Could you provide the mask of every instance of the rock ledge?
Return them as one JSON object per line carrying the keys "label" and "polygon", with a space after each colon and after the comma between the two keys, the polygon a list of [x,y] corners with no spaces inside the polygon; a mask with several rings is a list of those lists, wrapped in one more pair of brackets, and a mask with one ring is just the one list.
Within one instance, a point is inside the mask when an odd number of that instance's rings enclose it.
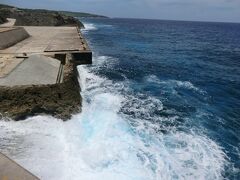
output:
{"label": "rock ledge", "polygon": [[76,67],[72,61],[71,57],[67,55],[66,62],[64,69],[64,77],[62,83],[45,85],[40,85],[18,86],[10,87],[0,86],[0,112],[3,117],[8,117],[15,120],[22,120],[26,118],[26,117],[43,114],[48,114],[60,119],[65,120],[70,119],[73,114],[81,112],[81,104],[82,100],[80,94],[80,87],[78,81],[78,72]]}

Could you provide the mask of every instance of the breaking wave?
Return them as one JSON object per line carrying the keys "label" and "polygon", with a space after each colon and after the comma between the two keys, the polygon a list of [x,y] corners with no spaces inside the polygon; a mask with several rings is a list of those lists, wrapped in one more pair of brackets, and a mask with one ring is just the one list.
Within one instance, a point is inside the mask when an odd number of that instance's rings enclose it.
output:
{"label": "breaking wave", "polygon": [[[124,82],[114,84],[111,80],[99,76],[94,73],[97,67],[91,67],[79,67],[80,81],[82,89],[83,103],[83,110],[81,114],[76,115],[69,121],[65,122],[46,116],[38,116],[30,118],[24,121],[15,122],[9,121],[0,121],[0,134],[3,139],[0,143],[1,150],[42,179],[83,179],[127,179],[131,180],[142,179],[222,179],[222,173],[227,162],[225,155],[219,146],[213,141],[204,135],[198,134],[193,131],[189,133],[178,131],[173,127],[169,128],[163,132],[161,130],[161,122],[167,121],[174,122],[174,117],[166,119],[152,114],[157,111],[161,111],[165,106],[158,100],[153,97],[146,97],[140,94],[131,94],[129,88]],[[101,56],[94,59],[94,65],[99,60],[103,60]]]}
{"label": "breaking wave", "polygon": [[177,88],[183,88],[191,90],[198,92],[202,94],[206,94],[206,92],[193,85],[191,82],[187,81],[171,80],[162,80],[158,78],[158,77],[154,75],[149,75],[151,76],[147,76],[146,79],[149,82],[165,85],[168,87],[171,87],[176,89]]}
{"label": "breaking wave", "polygon": [[[99,67],[104,67],[111,66],[110,62],[114,63],[116,59],[108,56],[95,56],[93,60],[93,66],[82,66],[78,67],[80,75],[79,81],[82,89],[83,103],[82,113],[73,116],[71,120],[66,122],[47,116],[38,116],[30,118],[24,121],[15,122],[9,121],[0,121],[0,136],[4,137],[0,143],[0,150],[5,153],[42,179],[80,179],[89,180],[101,179],[138,180],[177,179],[223,179],[224,168],[228,163],[228,159],[219,145],[202,133],[193,129],[186,132],[177,129],[175,125],[175,121],[178,117],[177,115],[169,117],[160,116],[160,112],[166,110],[164,104],[156,97],[134,92],[130,87],[128,79],[118,82],[114,82],[109,79],[98,74]],[[175,80],[162,81],[157,77],[153,75],[146,77],[146,81],[153,83],[163,84],[175,88],[183,87],[195,91],[202,92],[190,82],[183,82]],[[93,30],[97,29],[94,24],[84,24],[86,28],[84,31]],[[167,111],[173,111],[168,108]]]}
{"label": "breaking wave", "polygon": [[89,23],[84,23],[84,27],[85,27],[82,31],[84,32],[92,30],[97,30],[97,29],[96,25]]}
{"label": "breaking wave", "polygon": [[113,26],[112,25],[102,24],[98,24],[88,23],[84,23],[84,27],[86,28],[82,29],[82,32],[87,33],[85,32],[97,30],[100,28],[112,28]]}

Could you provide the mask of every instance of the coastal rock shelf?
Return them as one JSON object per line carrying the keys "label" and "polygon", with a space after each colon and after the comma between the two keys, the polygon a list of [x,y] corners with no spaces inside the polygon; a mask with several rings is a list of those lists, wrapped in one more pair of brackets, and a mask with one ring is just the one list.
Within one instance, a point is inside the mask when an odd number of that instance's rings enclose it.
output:
{"label": "coastal rock shelf", "polygon": [[[30,26],[25,26],[21,27],[30,36],[19,42],[0,50],[0,112],[3,117],[9,117],[15,120],[25,119],[26,117],[41,114],[49,114],[61,119],[66,120],[70,118],[72,114],[80,112],[81,108],[81,103],[80,88],[78,82],[78,73],[76,67],[78,65],[92,63],[92,53],[78,28],[79,27],[64,27]],[[13,31],[12,35],[12,39],[21,36],[21,31]],[[5,39],[4,33],[4,29],[0,27],[0,38]],[[2,41],[3,46],[6,41]],[[19,27],[11,27],[13,29]]]}

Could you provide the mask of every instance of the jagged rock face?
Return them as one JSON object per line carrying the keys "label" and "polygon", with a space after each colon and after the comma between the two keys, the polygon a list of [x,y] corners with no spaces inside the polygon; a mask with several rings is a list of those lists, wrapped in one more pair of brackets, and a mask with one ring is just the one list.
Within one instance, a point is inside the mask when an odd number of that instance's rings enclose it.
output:
{"label": "jagged rock face", "polygon": [[80,87],[78,81],[78,73],[75,65],[69,61],[64,68],[64,77],[63,82],[58,84],[42,85],[21,86],[9,87],[0,86],[0,117],[8,117],[14,120],[22,120],[29,116],[32,116],[42,114],[46,114],[51,115],[57,118],[64,120],[70,119],[73,114],[81,112],[81,107],[82,99],[80,93]]}
{"label": "jagged rock face", "polygon": [[1,16],[0,17],[0,24],[1,24],[6,22],[6,18],[5,18]]}
{"label": "jagged rock face", "polygon": [[[26,9],[8,8],[1,8],[0,6],[0,17],[4,18],[12,18],[16,19],[16,24],[14,25],[21,26],[57,26],[72,25],[76,25],[79,27],[84,27],[82,23],[76,19],[76,18],[59,13],[55,11],[41,10],[30,10]],[[1,18],[0,19],[0,24],[1,22]]]}
{"label": "jagged rock face", "polygon": [[[20,86],[8,87],[4,86],[0,86],[0,117],[8,117],[14,120],[22,120],[29,116],[32,116],[42,114],[48,114],[61,119],[66,120],[71,118],[72,114],[79,113],[81,110],[82,101],[80,93],[80,87],[78,81],[78,73],[75,65],[71,62],[71,58],[70,57],[68,62],[64,66],[64,75],[63,82],[58,84],[38,85]],[[15,25],[22,26],[55,26],[74,25],[78,25],[78,27],[83,27],[83,24],[75,18],[61,14],[55,11],[35,10],[31,10],[19,9],[12,7],[0,7],[0,23],[5,21],[6,18],[13,18],[17,20]]]}

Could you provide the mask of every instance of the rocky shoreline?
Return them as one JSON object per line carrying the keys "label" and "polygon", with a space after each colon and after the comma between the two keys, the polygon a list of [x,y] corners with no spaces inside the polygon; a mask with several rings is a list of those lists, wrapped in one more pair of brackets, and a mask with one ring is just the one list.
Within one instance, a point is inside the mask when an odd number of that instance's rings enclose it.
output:
{"label": "rocky shoreline", "polygon": [[16,26],[63,26],[76,25],[81,28],[85,27],[84,26],[79,20],[71,16],[66,15],[62,13],[56,12],[58,11],[42,10],[22,9],[15,7],[3,5],[0,5],[0,24],[6,22],[6,18],[11,18],[16,19]]}
{"label": "rocky shoreline", "polygon": [[[87,62],[89,64],[91,56],[71,55],[72,51],[71,50],[64,55],[66,55],[64,59],[60,59],[63,66],[63,77],[62,82],[54,84],[25,85],[12,86],[0,86],[0,118],[16,120],[23,120],[30,116],[46,114],[64,120],[70,119],[73,114],[81,112],[82,100],[80,93],[80,87],[78,81],[78,76],[77,65],[82,64],[74,61],[80,59],[83,64]],[[11,18],[16,19],[15,26],[39,26],[40,29],[43,26],[64,26],[73,27],[77,26],[77,29],[84,28],[83,24],[76,18],[59,13],[55,11],[41,10],[24,10],[9,6],[0,5],[0,24],[6,22],[6,18]],[[86,49],[86,41],[80,36],[82,43],[79,44],[85,48],[83,53],[91,55],[90,50]],[[87,56],[88,60],[84,61]]]}
{"label": "rocky shoreline", "polygon": [[80,94],[80,87],[78,81],[78,72],[76,66],[69,55],[66,59],[66,63],[64,67],[64,78],[62,83],[46,85],[38,85],[20,86],[8,87],[4,86],[0,86],[0,112],[2,117],[6,117],[15,120],[22,120],[26,118],[26,117],[43,114],[48,114],[60,119],[65,120],[70,119],[72,114],[81,112],[81,106],[82,100]]}
{"label": "rocky shoreline", "polygon": [[6,22],[7,22],[6,18],[5,18],[1,16],[0,17],[0,24],[2,24]]}

